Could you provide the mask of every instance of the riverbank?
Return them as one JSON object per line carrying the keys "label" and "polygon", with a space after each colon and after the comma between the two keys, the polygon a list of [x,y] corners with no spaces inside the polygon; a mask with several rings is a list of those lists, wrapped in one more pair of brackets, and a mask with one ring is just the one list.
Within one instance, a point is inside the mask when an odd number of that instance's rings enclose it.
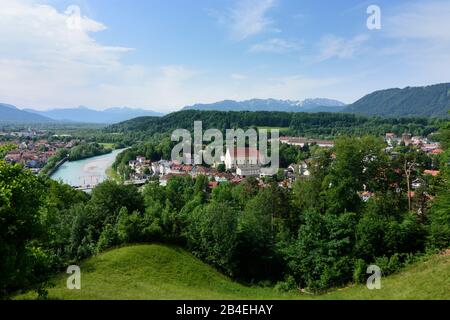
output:
{"label": "riverbank", "polygon": [[120,176],[112,167],[111,165],[110,167],[106,169],[106,174],[108,178],[114,181],[118,182],[122,182],[123,179]]}
{"label": "riverbank", "polygon": [[69,159],[68,157],[64,157],[64,158],[56,163],[53,167],[48,170],[45,174],[50,177],[52,175],[60,168],[60,166],[64,164]]}
{"label": "riverbank", "polygon": [[57,151],[57,152],[54,156],[50,157],[44,167],[40,170],[39,174],[44,175],[50,176],[63,164],[68,160],[68,150],[66,149],[61,149]]}

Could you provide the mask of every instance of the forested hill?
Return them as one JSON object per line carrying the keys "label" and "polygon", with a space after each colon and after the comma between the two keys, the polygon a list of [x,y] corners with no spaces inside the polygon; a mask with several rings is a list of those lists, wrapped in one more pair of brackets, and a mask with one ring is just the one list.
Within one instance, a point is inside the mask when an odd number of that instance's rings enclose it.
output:
{"label": "forested hill", "polygon": [[377,91],[367,95],[354,103],[346,107],[343,112],[356,113],[366,115],[393,116],[426,116],[441,117],[448,116],[448,110],[450,110],[450,83],[439,84],[422,87],[407,87],[403,89],[397,88]]}
{"label": "forested hill", "polygon": [[176,129],[181,128],[192,130],[194,121],[202,120],[204,129],[215,128],[222,130],[233,128],[266,127],[273,127],[280,128],[283,134],[303,135],[326,138],[344,134],[355,135],[363,135],[367,134],[382,135],[389,131],[400,134],[406,131],[416,135],[426,135],[436,130],[442,120],[422,118],[392,118],[370,117],[352,114],[330,113],[267,112],[250,112],[246,111],[236,112],[186,110],[169,114],[163,117],[140,117],[107,127],[105,132],[127,134],[137,139],[144,139],[150,135],[161,133],[169,133]]}

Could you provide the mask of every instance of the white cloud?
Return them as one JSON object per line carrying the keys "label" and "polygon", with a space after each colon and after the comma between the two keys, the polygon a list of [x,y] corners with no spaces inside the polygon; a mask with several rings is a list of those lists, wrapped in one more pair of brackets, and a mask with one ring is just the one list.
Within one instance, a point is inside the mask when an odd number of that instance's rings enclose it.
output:
{"label": "white cloud", "polygon": [[71,5],[63,12],[67,16],[66,20],[66,24],[69,29],[80,29],[86,31],[95,32],[102,31],[106,29],[105,25],[99,22],[92,20],[85,16],[82,16],[80,7],[75,5]]}
{"label": "white cloud", "polygon": [[231,73],[231,78],[234,80],[244,80],[248,78],[246,75],[238,73],[233,73],[232,75]]}
{"label": "white cloud", "polygon": [[231,10],[229,11],[227,15],[218,15],[219,21],[229,29],[233,39],[239,41],[246,39],[252,36],[266,31],[273,26],[273,22],[267,15],[268,11],[275,6],[275,0],[239,0]]}
{"label": "white cloud", "polygon": [[349,40],[331,35],[326,35],[320,39],[318,46],[319,52],[317,59],[319,61],[324,61],[332,58],[347,59],[353,58],[361,49],[363,44],[370,38],[366,35],[358,35]]}
{"label": "white cloud", "polygon": [[263,42],[252,45],[249,50],[251,52],[265,52],[282,53],[292,51],[296,51],[300,50],[302,46],[298,43],[289,41],[279,38],[272,38]]}
{"label": "white cloud", "polygon": [[446,1],[429,1],[431,2],[414,3],[410,3],[397,9],[397,13],[391,16],[387,16],[385,26],[383,26],[388,34],[388,35],[396,38],[429,40],[436,41],[450,41],[450,2]]}
{"label": "white cloud", "polygon": [[[29,0],[0,0],[0,69],[2,73],[0,80],[0,100],[16,104],[21,107],[53,108],[83,105],[102,107],[126,105],[136,107],[155,107],[163,111],[184,104],[184,99],[189,100],[195,90],[192,85],[184,85],[201,73],[188,67],[174,65],[158,67],[149,67],[124,64],[121,57],[132,49],[128,48],[104,45],[95,40],[91,34],[106,29],[106,25],[73,12],[73,8],[62,13],[49,5],[41,5]],[[69,21],[75,16],[79,21]]]}
{"label": "white cloud", "polygon": [[382,27],[383,35],[395,41],[395,44],[383,48],[380,53],[387,56],[391,56],[391,59],[399,59],[399,66],[413,71],[409,81],[419,85],[449,81],[448,75],[450,71],[450,2],[446,1],[429,1],[427,2],[414,2],[395,7],[390,14],[386,14],[384,20]]}
{"label": "white cloud", "polygon": [[59,12],[51,6],[36,4],[30,1],[2,0],[0,11],[0,53],[2,57],[8,56],[31,61],[35,61],[41,64],[69,63],[75,61],[79,63],[102,65],[116,64],[120,58],[120,54],[132,50],[128,48],[105,46],[98,44],[94,39],[90,37],[89,32],[103,31],[106,27],[102,24],[82,16],[79,17],[80,28],[69,28],[68,23],[71,16]]}
{"label": "white cloud", "polygon": [[[102,44],[93,37],[93,33],[107,30],[107,26],[80,13],[78,25],[68,21],[74,14],[73,10],[59,11],[49,5],[41,5],[32,0],[0,0],[0,69],[2,73],[0,80],[0,100],[21,106],[42,109],[68,107],[80,105],[102,108],[113,106],[127,106],[149,108],[166,112],[175,110],[182,106],[202,101],[211,102],[228,98],[241,99],[273,94],[279,98],[284,86],[277,80],[256,78],[240,73],[231,74],[232,81],[216,73],[180,65],[156,66],[131,65],[123,62],[123,56],[133,49]],[[235,24],[233,31],[242,38],[261,32],[270,26],[271,22],[266,17],[266,13],[275,2],[266,0],[261,2],[249,1],[237,5],[231,13]]]}

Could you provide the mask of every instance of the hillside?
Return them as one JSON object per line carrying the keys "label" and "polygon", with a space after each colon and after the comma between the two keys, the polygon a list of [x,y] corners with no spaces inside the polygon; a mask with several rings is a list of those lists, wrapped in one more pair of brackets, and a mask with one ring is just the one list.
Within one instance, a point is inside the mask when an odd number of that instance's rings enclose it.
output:
{"label": "hillside", "polygon": [[[87,260],[81,264],[81,283],[82,287],[81,291],[65,289],[67,274],[61,274],[54,279],[56,286],[49,290],[49,299],[216,299],[309,299],[313,298],[322,299],[450,299],[450,255],[435,256],[424,262],[414,264],[401,273],[382,279],[382,289],[370,291],[364,286],[358,286],[342,289],[318,296],[296,293],[281,293],[271,288],[248,287],[237,283],[222,275],[213,268],[205,264],[181,248],[158,245],[136,245],[108,251],[96,257]],[[19,299],[31,299],[35,297],[34,292],[15,297]]]}
{"label": "hillside", "polygon": [[4,121],[11,122],[20,122],[24,123],[33,122],[37,122],[41,123],[52,122],[53,120],[47,117],[18,109],[14,106],[0,103],[0,122]]}
{"label": "hillside", "polygon": [[422,87],[407,87],[403,89],[390,89],[377,91],[367,95],[350,105],[344,108],[343,112],[356,113],[366,115],[393,116],[432,116],[439,117],[448,116],[447,111],[450,110],[450,83],[439,84]]}
{"label": "hillside", "polygon": [[242,101],[226,100],[208,104],[197,104],[190,106],[186,106],[181,110],[188,110],[231,111],[270,111],[293,112],[320,112],[324,111],[329,112],[338,112],[344,109],[345,104],[339,101],[330,99],[317,98],[315,99],[307,99],[302,101],[290,100],[266,99],[254,99]]}
{"label": "hillside", "polygon": [[450,300],[450,249],[444,254],[440,255],[436,255],[424,261],[416,263],[408,267],[400,273],[391,275],[385,278],[382,278],[380,290],[368,290],[365,286],[359,285],[336,290],[322,296],[321,297],[325,299],[384,299],[395,300],[399,299],[416,300],[430,300],[437,299]]}
{"label": "hillside", "polygon": [[144,139],[156,133],[169,133],[176,129],[181,128],[192,130],[194,121],[202,121],[203,129],[212,128],[217,128],[221,130],[232,128],[271,127],[286,128],[283,134],[290,135],[302,135],[327,138],[341,134],[360,135],[370,134],[377,135],[382,135],[390,131],[400,134],[406,130],[416,135],[427,135],[436,130],[437,121],[424,118],[391,118],[369,117],[360,115],[341,113],[270,112],[264,111],[251,112],[247,111],[235,112],[184,110],[166,115],[162,117],[142,117],[105,127],[106,132],[115,133],[120,132]]}
{"label": "hillside", "polygon": [[[263,299],[288,298],[293,298],[294,295],[280,295],[269,288],[263,289],[250,288],[234,282],[218,272],[212,267],[205,264],[183,249],[160,245],[137,245],[108,251],[81,264],[81,291],[74,291],[65,289],[67,274],[62,274],[55,278],[56,287],[49,290],[49,298],[62,299],[244,299],[259,298]],[[18,298],[31,298],[35,294],[28,294]]]}

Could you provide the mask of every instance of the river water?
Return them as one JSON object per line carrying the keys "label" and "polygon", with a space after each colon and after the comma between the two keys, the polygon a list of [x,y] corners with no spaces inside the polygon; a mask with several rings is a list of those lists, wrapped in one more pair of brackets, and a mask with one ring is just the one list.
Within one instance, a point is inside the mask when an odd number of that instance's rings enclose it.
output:
{"label": "river water", "polygon": [[113,163],[118,154],[126,149],[117,149],[108,154],[93,157],[75,161],[68,161],[61,165],[51,176],[52,179],[74,186],[79,187],[77,186],[95,185],[107,179],[106,171]]}

